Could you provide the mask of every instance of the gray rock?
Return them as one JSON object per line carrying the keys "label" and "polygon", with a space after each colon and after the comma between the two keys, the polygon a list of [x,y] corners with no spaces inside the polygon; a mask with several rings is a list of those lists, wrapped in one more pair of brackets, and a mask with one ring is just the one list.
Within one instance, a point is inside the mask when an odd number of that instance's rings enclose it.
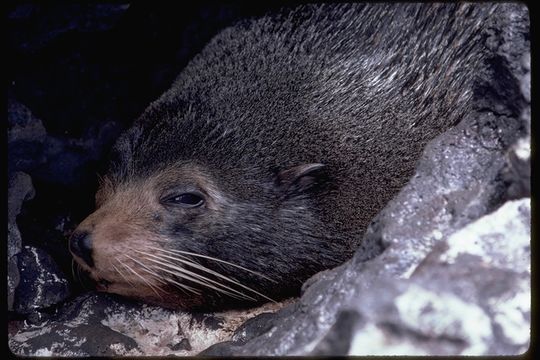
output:
{"label": "gray rock", "polygon": [[397,354],[480,355],[484,354],[510,355],[522,353],[528,349],[530,333],[530,267],[524,266],[530,263],[530,198],[507,203],[497,211],[478,220],[452,235],[430,254],[418,267],[409,279],[386,279],[370,288],[370,292],[350,304],[366,320],[362,326],[356,329],[349,353],[356,355],[374,354],[379,355]]}
{"label": "gray rock", "polygon": [[[35,193],[30,176],[22,172],[18,172],[11,174],[8,183],[8,223],[15,224],[16,218],[20,212],[24,201],[31,200],[35,195]],[[8,251],[8,254],[14,255],[13,254]]]}
{"label": "gray rock", "polygon": [[[531,125],[530,105],[524,108],[521,114],[521,120],[526,132],[525,136],[517,140],[507,153],[505,168],[502,175],[504,180],[508,183],[507,196],[508,199],[517,199],[530,196],[531,180],[531,165],[530,161],[531,155],[530,143]],[[523,56],[522,65],[524,73],[520,80],[520,89],[526,102],[530,104],[530,53],[527,53]]]}
{"label": "gray rock", "polygon": [[15,291],[14,308],[15,311],[22,314],[31,314],[43,309],[59,303],[66,299],[70,294],[69,285],[65,276],[59,269],[55,262],[47,253],[40,249],[35,247],[25,246],[23,250],[17,255],[20,274],[20,281]]}
{"label": "gray rock", "polygon": [[125,311],[129,309],[117,304],[114,299],[107,296],[85,294],[81,296],[64,306],[61,312],[41,325],[37,326],[25,324],[11,334],[9,340],[9,347],[14,354],[25,356],[56,356],[60,354],[64,356],[109,356],[130,354],[136,347],[134,340],[100,323],[106,316],[105,311]]}
{"label": "gray rock", "polygon": [[506,161],[504,170],[502,174],[503,178],[508,184],[507,193],[506,195],[508,199],[517,199],[531,196],[531,177],[530,148],[530,136],[527,136],[518,140],[506,154]]}
{"label": "gray rock", "polygon": [[351,346],[352,337],[355,333],[354,330],[360,327],[364,320],[362,316],[359,312],[352,310],[341,310],[338,314],[335,322],[327,333],[318,343],[315,348],[311,353],[311,355],[318,356],[342,356],[347,355]]}
{"label": "gray rock", "polygon": [[131,356],[149,355],[156,356],[179,355],[193,355],[215,343],[221,342],[231,337],[233,331],[244,321],[262,312],[273,311],[273,303],[259,310],[233,311],[214,314],[196,313],[188,313],[170,310],[130,301],[113,295],[100,293],[86,293],[65,304],[44,322],[34,325],[24,322],[11,324],[9,336],[9,347],[15,355],[30,356],[46,355],[51,356]]}
{"label": "gray rock", "polygon": [[35,193],[30,176],[21,172],[16,172],[10,176],[8,183],[8,232],[7,243],[8,271],[7,275],[8,293],[8,310],[12,312],[16,286],[18,286],[20,279],[16,256],[21,250],[22,242],[20,233],[16,223],[16,217],[20,212],[24,201],[32,199]]}

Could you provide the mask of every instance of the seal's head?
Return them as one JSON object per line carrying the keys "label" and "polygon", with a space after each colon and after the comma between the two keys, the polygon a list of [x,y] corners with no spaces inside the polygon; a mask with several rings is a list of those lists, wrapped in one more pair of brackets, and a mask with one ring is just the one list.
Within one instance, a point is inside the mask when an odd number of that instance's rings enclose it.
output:
{"label": "seal's head", "polygon": [[[259,302],[294,295],[304,280],[318,271],[338,264],[352,251],[344,247],[342,242],[327,238],[324,232],[316,233],[324,225],[313,211],[313,196],[324,191],[328,176],[324,165],[316,163],[302,164],[281,169],[252,169],[248,172],[241,169],[219,168],[186,160],[157,164],[152,168],[137,162],[151,152],[130,151],[125,147],[128,136],[115,148],[119,156],[112,171],[103,178],[96,196],[96,211],[85,219],[71,236],[70,249],[79,265],[96,281],[99,290],[115,293],[172,308],[208,308]],[[129,160],[124,159],[130,153]]]}

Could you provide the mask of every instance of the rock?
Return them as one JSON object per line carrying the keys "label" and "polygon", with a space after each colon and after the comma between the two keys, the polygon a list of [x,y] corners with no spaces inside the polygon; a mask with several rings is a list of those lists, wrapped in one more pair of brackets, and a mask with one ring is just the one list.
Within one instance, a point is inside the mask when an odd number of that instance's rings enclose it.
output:
{"label": "rock", "polygon": [[59,303],[66,299],[70,294],[68,282],[64,274],[58,268],[55,262],[47,253],[40,249],[35,247],[25,246],[21,253],[17,255],[20,274],[20,281],[15,291],[14,310],[21,314],[30,314]]}
{"label": "rock", "polygon": [[20,279],[16,256],[21,251],[22,243],[21,236],[16,221],[17,216],[20,212],[24,201],[32,199],[35,193],[30,176],[22,172],[16,172],[10,176],[8,183],[8,234],[7,241],[8,271],[7,275],[8,291],[8,310],[12,312],[16,286],[18,286]]}
{"label": "rock", "polygon": [[509,202],[495,212],[485,216],[452,235],[445,242],[444,251],[441,246],[428,256],[429,261],[422,263],[407,281],[387,280],[370,288],[369,293],[356,300],[353,304],[361,317],[368,320],[357,328],[348,355],[384,355],[395,354],[418,355],[426,354],[451,355],[480,355],[485,354],[512,355],[523,353],[529,346],[530,306],[530,267],[524,266],[530,263],[530,198],[514,202]]}
{"label": "rock", "polygon": [[120,133],[120,127],[116,122],[112,121],[99,124],[99,128],[91,127],[85,132],[81,138],[75,139],[59,136],[55,136],[49,135],[44,143],[43,151],[47,161],[34,170],[35,177],[56,184],[82,187],[92,181],[95,177],[96,162],[104,157],[106,151]]}
{"label": "rock", "polygon": [[506,161],[505,168],[502,175],[504,180],[509,184],[507,190],[506,196],[508,200],[517,199],[530,196],[531,192],[531,180],[530,145],[531,141],[529,135],[518,140],[506,154]]}
{"label": "rock", "polygon": [[231,341],[227,341],[215,344],[207,348],[197,355],[208,356],[222,356],[230,353],[230,349],[244,344],[248,341],[270,330],[273,326],[272,319],[276,316],[272,313],[263,313],[244,322],[234,333],[231,337]]}
{"label": "rock", "polygon": [[100,323],[105,317],[105,311],[123,311],[128,310],[115,304],[114,300],[105,296],[91,295],[86,294],[64,305],[61,313],[55,315],[43,324],[36,326],[25,324],[11,334],[9,340],[9,347],[13,353],[22,356],[57,356],[61,354],[65,356],[108,356],[141,354],[136,350],[137,344],[130,338]]}
{"label": "rock", "polygon": [[[521,113],[522,122],[526,132],[525,136],[517,140],[506,154],[506,164],[502,175],[504,180],[508,183],[506,195],[507,199],[517,199],[530,196],[531,178],[531,162],[530,164],[531,152],[530,145],[531,121],[530,106],[526,106]],[[523,55],[522,66],[525,73],[520,79],[520,89],[526,102],[530,104],[530,53]]]}
{"label": "rock", "polygon": [[[20,234],[16,226],[16,219],[20,212],[24,201],[31,200],[35,195],[35,193],[30,176],[22,172],[16,172],[10,176],[8,183],[8,257],[11,257],[20,251],[21,242],[20,238]],[[13,237],[9,236],[12,234]]]}
{"label": "rock", "polygon": [[46,132],[41,120],[34,117],[29,109],[12,98],[8,98],[8,168],[10,172],[21,171],[27,171],[44,162],[45,158],[43,152],[43,144],[46,138]]}
{"label": "rock", "polygon": [[9,345],[11,351],[17,355],[28,356],[46,355],[51,356],[161,356],[174,355],[179,356],[194,355],[213,344],[230,338],[233,332],[242,322],[263,312],[274,311],[279,307],[274,304],[269,304],[258,309],[241,311],[237,310],[214,314],[196,313],[169,310],[158,307],[130,301],[120,297],[101,293],[86,293],[65,304],[42,324],[32,325],[26,322],[10,328]]}
{"label": "rock", "polygon": [[359,327],[359,323],[363,323],[363,318],[359,313],[353,310],[341,310],[338,314],[335,322],[327,334],[317,345],[311,353],[314,356],[342,356],[347,355],[351,346],[351,342],[355,333],[354,330]]}

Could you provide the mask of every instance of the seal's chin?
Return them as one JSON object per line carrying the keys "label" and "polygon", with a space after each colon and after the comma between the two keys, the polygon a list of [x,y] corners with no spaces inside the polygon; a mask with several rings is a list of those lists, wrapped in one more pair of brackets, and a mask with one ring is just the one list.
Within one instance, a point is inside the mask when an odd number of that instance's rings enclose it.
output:
{"label": "seal's chin", "polygon": [[162,288],[155,287],[151,288],[144,284],[131,284],[119,282],[115,282],[105,283],[99,282],[96,287],[98,291],[116,294],[131,300],[135,299],[146,303],[172,309],[191,309],[202,306],[204,303],[204,299],[198,295],[192,295],[180,294],[176,291],[170,291],[174,289]]}
{"label": "seal's chin", "polygon": [[173,288],[163,287],[159,287],[155,285],[150,286],[142,281],[139,282],[132,278],[129,282],[122,278],[117,279],[112,277],[106,278],[96,270],[82,267],[79,276],[84,278],[85,283],[99,292],[101,292],[118,295],[126,299],[141,301],[150,304],[172,309],[189,309],[202,306],[205,302],[203,298],[196,294],[189,294],[179,293]]}
{"label": "seal's chin", "polygon": [[87,274],[92,280],[95,289],[100,292],[105,292],[130,297],[145,299],[153,297],[158,297],[161,290],[154,287],[150,287],[146,284],[132,281],[128,282],[123,279],[110,278],[102,276],[94,271],[92,271]]}

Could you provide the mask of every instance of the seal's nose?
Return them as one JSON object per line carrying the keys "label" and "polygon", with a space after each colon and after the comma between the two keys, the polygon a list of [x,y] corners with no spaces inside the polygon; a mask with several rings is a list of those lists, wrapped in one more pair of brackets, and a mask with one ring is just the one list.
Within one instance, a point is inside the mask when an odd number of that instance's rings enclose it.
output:
{"label": "seal's nose", "polygon": [[75,231],[72,235],[69,242],[70,251],[75,255],[84,260],[88,266],[93,267],[94,263],[92,257],[92,240],[91,236],[88,232],[84,231]]}

